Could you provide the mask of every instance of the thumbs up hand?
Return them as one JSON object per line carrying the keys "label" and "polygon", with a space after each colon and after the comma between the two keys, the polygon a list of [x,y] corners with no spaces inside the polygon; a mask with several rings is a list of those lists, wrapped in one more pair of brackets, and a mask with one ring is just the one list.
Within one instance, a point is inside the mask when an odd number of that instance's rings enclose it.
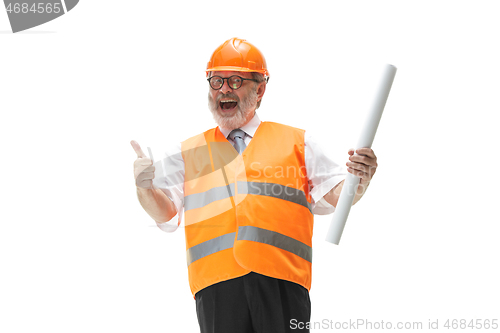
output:
{"label": "thumbs up hand", "polygon": [[142,188],[149,189],[153,189],[153,180],[155,176],[155,168],[151,159],[146,156],[142,150],[140,146],[136,141],[133,140],[130,142],[137,155],[137,158],[134,163],[134,176],[136,180],[136,186]]}

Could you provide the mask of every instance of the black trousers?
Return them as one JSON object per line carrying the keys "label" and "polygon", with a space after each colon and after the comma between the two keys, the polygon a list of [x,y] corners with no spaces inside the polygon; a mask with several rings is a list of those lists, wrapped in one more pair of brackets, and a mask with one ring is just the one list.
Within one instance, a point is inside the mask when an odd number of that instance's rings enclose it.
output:
{"label": "black trousers", "polygon": [[196,301],[196,307],[201,333],[278,333],[309,332],[308,329],[297,329],[297,323],[301,322],[305,324],[310,321],[311,311],[311,304],[308,290],[296,283],[269,277],[253,272],[244,276],[215,284],[201,290],[195,295]]}

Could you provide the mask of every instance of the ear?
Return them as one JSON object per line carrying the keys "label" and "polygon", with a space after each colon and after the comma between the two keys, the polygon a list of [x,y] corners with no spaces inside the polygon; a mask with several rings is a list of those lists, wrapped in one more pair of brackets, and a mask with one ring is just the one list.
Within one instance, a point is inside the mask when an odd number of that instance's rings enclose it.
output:
{"label": "ear", "polygon": [[258,100],[260,101],[262,99],[266,89],[266,82],[260,82],[257,88],[257,94],[259,98]]}

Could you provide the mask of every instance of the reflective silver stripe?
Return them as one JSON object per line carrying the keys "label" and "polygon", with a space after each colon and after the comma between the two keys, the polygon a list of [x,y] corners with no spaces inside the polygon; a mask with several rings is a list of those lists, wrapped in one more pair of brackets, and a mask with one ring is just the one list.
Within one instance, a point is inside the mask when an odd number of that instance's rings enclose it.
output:
{"label": "reflective silver stripe", "polygon": [[228,198],[231,196],[234,196],[235,191],[234,187],[234,183],[227,186],[216,187],[204,192],[187,195],[184,199],[184,209],[185,211],[202,207],[216,201]]}
{"label": "reflective silver stripe", "polygon": [[[238,194],[247,194],[268,196],[281,199],[301,205],[307,208],[312,214],[311,204],[308,202],[304,192],[300,190],[282,185],[273,183],[247,182],[238,181]],[[200,208],[213,202],[234,196],[235,190],[234,182],[226,186],[216,187],[204,192],[189,195],[184,198],[184,210],[187,211],[191,209]]]}
{"label": "reflective silver stripe", "polygon": [[290,187],[284,186],[279,184],[271,183],[249,182],[238,182],[238,194],[246,194],[261,195],[268,196],[285,200],[301,205],[309,209],[312,214],[311,204],[308,202],[304,192],[300,190]]}
{"label": "reflective silver stripe", "polygon": [[234,243],[234,239],[236,234],[237,233],[233,232],[209,240],[192,247],[187,250],[187,262],[188,266],[195,261],[211,254],[227,249],[232,248]]}
{"label": "reflective silver stripe", "polygon": [[277,232],[252,226],[240,226],[238,229],[238,235],[237,240],[245,240],[258,242],[268,244],[292,253],[312,263],[312,248],[309,246],[295,239]]}

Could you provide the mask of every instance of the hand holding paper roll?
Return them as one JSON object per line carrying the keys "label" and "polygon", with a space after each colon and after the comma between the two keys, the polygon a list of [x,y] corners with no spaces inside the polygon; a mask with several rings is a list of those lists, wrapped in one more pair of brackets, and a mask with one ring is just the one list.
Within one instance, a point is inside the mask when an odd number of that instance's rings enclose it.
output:
{"label": "hand holding paper roll", "polygon": [[346,164],[348,168],[348,172],[360,178],[359,185],[367,186],[375,173],[378,165],[377,162],[377,158],[374,152],[371,148],[360,148],[358,149],[350,149],[348,153],[350,155],[349,160]]}

